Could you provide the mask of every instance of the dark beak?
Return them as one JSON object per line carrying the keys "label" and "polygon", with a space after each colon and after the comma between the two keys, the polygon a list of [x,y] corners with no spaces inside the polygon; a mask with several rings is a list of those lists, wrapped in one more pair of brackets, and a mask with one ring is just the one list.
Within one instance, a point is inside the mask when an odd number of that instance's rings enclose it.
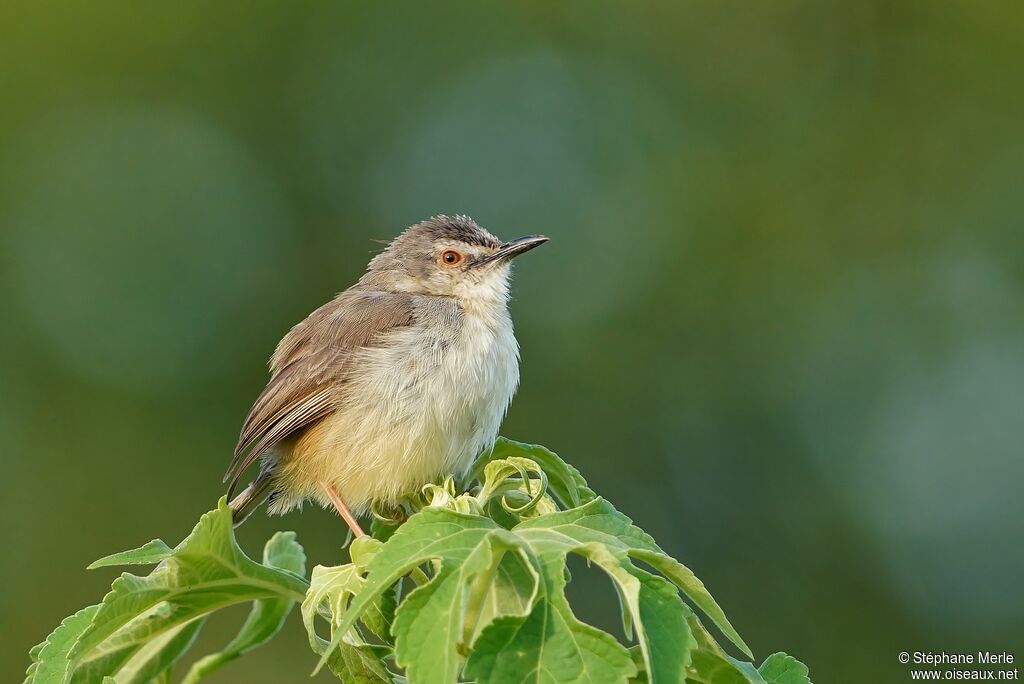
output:
{"label": "dark beak", "polygon": [[518,238],[504,243],[493,253],[474,262],[473,267],[482,266],[491,263],[507,260],[526,252],[540,245],[549,240],[548,237],[541,235],[531,235]]}

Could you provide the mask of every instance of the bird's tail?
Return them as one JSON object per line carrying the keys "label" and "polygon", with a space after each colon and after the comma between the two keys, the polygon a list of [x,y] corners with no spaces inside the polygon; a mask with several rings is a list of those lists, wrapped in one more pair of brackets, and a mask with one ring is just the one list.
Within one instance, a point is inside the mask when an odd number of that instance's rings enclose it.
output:
{"label": "bird's tail", "polygon": [[232,511],[234,525],[238,526],[272,493],[274,486],[272,473],[264,469],[252,482],[228,504]]}

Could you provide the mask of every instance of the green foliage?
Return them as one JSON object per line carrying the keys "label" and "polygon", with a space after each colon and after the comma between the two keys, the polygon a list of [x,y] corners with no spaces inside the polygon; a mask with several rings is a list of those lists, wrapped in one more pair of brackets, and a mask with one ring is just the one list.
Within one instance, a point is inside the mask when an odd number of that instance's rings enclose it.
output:
{"label": "green foliage", "polygon": [[[701,581],[608,502],[594,494],[577,471],[545,448],[501,440],[476,463],[468,482],[434,484],[386,515],[377,512],[372,535],[352,542],[349,564],[314,567],[307,582],[304,553],[291,532],[277,533],[266,545],[261,564],[245,556],[234,540],[230,511],[223,499],[175,549],[157,540],[137,549],[105,557],[89,567],[157,564],[148,576],[121,575],[101,603],[69,616],[44,642],[32,650],[26,684],[141,684],[170,681],[172,667],[193,643],[209,613],[240,602],[253,605],[237,636],[220,651],[197,660],[182,679],[191,684],[273,637],[297,602],[318,664],[348,683],[448,684],[467,679],[481,684],[578,683],[810,684],[807,667],[784,653],[773,654],[759,667],[728,654],[702,622],[695,607],[745,659],[753,656]],[[568,555],[579,555],[609,576],[619,598],[627,644],[577,619],[565,595]]]}

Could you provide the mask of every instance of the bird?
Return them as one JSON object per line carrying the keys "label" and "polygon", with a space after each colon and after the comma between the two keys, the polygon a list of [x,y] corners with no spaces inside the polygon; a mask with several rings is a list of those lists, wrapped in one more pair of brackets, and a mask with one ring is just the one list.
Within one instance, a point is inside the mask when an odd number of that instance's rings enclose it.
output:
{"label": "bird", "polygon": [[[437,215],[408,227],[372,258],[360,280],[296,324],[281,340],[270,359],[270,380],[249,410],[225,478],[234,523],[238,525],[265,501],[271,514],[284,514],[309,502],[336,509],[356,537],[365,535],[357,519],[375,504],[393,506],[444,474],[464,474],[479,455],[491,447],[519,383],[519,349],[508,307],[512,259],[548,241],[545,235],[531,235],[504,242],[466,215]],[[233,493],[256,460],[260,462],[257,475],[236,497]]]}

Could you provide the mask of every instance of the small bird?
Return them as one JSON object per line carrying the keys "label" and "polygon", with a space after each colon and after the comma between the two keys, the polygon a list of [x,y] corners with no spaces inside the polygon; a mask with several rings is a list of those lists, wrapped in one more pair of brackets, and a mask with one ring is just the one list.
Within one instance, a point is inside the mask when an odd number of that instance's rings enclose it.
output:
{"label": "small bird", "polygon": [[440,215],[410,226],[371,260],[361,280],[309,315],[280,341],[270,363],[271,379],[248,413],[227,474],[229,499],[249,466],[260,459],[258,475],[230,504],[237,525],[266,499],[270,513],[280,514],[301,506],[307,500],[334,506],[356,536],[364,536],[357,520],[373,503],[392,504],[442,475],[465,472],[477,456],[492,445],[519,381],[519,352],[508,307],[511,259],[548,240],[538,234],[503,242],[468,217]]}

